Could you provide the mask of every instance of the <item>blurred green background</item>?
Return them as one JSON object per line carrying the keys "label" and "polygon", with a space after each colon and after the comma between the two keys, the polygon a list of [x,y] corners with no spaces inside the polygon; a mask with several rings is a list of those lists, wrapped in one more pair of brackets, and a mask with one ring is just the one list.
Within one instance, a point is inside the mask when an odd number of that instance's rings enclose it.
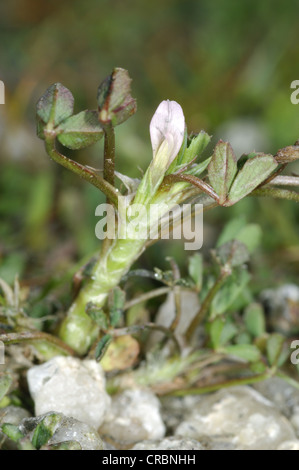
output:
{"label": "blurred green background", "polygon": [[[298,24],[299,4],[297,0],[250,0],[201,0],[155,0],[147,1],[127,0],[64,0],[12,0],[0,3],[0,78],[6,86],[6,104],[0,107],[0,276],[12,283],[17,272],[25,285],[41,285],[55,275],[61,275],[82,258],[90,256],[100,245],[94,234],[96,220],[94,213],[96,206],[104,200],[95,189],[50,161],[35,131],[35,103],[53,82],[61,82],[73,92],[76,100],[75,111],[87,108],[96,109],[96,88],[115,66],[126,68],[133,79],[132,94],[138,101],[138,113],[117,130],[117,170],[136,178],[152,158],[148,127],[152,115],[160,101],[167,98],[178,101],[183,107],[189,131],[197,132],[203,129],[213,135],[213,145],[220,137],[230,141],[238,154],[254,150],[274,153],[281,147],[292,144],[299,138],[299,105],[290,104],[291,82],[299,78],[299,31]],[[249,222],[259,223],[263,232],[262,245],[254,260],[256,283],[259,287],[297,280],[299,268],[298,223],[298,206],[294,203],[275,200],[256,200],[250,198],[229,209],[219,208],[205,215],[204,250],[211,248],[226,221],[244,214]],[[163,258],[172,254],[185,270],[186,258],[182,243],[164,242],[156,245],[143,257],[142,266],[164,266]],[[102,141],[95,146],[72,155],[74,159],[97,168],[102,168]],[[294,164],[290,171],[299,171]]]}

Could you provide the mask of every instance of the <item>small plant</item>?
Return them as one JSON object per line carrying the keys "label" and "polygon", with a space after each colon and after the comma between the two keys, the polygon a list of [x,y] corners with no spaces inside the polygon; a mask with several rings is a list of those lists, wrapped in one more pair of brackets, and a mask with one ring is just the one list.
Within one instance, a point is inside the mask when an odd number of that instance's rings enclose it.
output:
{"label": "small plant", "polygon": [[[47,358],[57,354],[93,355],[105,365],[105,370],[124,369],[135,364],[140,348],[134,336],[142,334],[146,331],[157,330],[164,336],[147,355],[147,361],[129,372],[137,382],[150,384],[161,393],[202,393],[238,383],[252,383],[277,374],[298,385],[282,368],[288,356],[288,338],[276,332],[268,333],[263,307],[250,296],[243,295],[250,278],[247,265],[250,254],[258,243],[259,229],[256,225],[247,226],[244,221],[232,221],[222,234],[212,255],[212,262],[207,266],[199,252],[189,258],[189,275],[183,279],[174,260],[170,260],[170,272],[140,270],[129,273],[131,267],[149,245],[163,236],[164,230],[175,230],[180,225],[185,203],[192,208],[190,214],[195,215],[196,210],[207,211],[219,206],[228,207],[247,197],[269,197],[299,201],[299,194],[288,187],[299,185],[299,177],[280,175],[287,164],[299,158],[299,142],[278,151],[275,155],[254,152],[237,158],[229,142],[219,141],[208,158],[201,158],[212,138],[203,130],[198,135],[188,134],[182,107],[174,101],[163,101],[158,107],[150,123],[150,134],[153,152],[151,163],[139,181],[115,171],[115,128],[136,112],[136,102],[131,96],[128,72],[117,67],[98,88],[98,110],[86,110],[74,115],[74,99],[70,91],[59,83],[52,85],[40,99],[37,105],[38,136],[44,140],[46,150],[50,158],[95,186],[107,196],[107,215],[103,229],[105,236],[97,257],[84,271],[84,281],[79,292],[61,324],[57,336],[34,328],[33,322],[18,303],[10,287],[3,283],[3,321],[8,329],[0,338],[5,343],[29,341]],[[159,325],[154,322],[131,324],[126,320],[125,312],[149,299],[173,291],[175,303],[175,315],[169,327]],[[77,150],[91,145],[104,138],[103,176],[96,170],[72,160],[57,149],[57,141],[67,149]],[[160,288],[129,301],[122,287],[125,279],[132,275],[152,277],[163,284]],[[182,335],[176,328],[185,312],[181,300],[182,288],[197,294],[200,306]],[[125,378],[114,377],[110,383],[111,390],[125,386]],[[206,384],[203,371],[209,369],[210,382]],[[122,190],[115,185],[116,177],[122,182]],[[125,352],[129,354],[122,365],[120,359]]]}

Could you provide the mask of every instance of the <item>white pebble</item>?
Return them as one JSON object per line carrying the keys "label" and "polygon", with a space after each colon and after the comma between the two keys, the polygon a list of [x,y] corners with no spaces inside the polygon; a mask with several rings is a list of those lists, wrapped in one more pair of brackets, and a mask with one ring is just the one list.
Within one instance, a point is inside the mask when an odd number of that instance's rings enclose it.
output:
{"label": "white pebble", "polygon": [[149,439],[155,440],[163,438],[165,433],[165,426],[162,420],[160,412],[160,403],[158,399],[149,389],[129,389],[113,397],[111,409],[106,416],[105,421],[100,430],[100,434],[105,438],[105,435],[116,442],[129,444]]}
{"label": "white pebble", "polygon": [[267,400],[261,395],[250,387],[240,386],[217,392],[213,394],[202,396],[202,398],[181,424],[177,427],[175,434],[179,436],[188,437],[198,439],[202,436],[206,435],[213,439],[217,436],[218,439],[221,438],[223,442],[228,442],[234,444],[237,449],[250,450],[275,450],[280,443],[295,439],[295,433],[289,421]]}
{"label": "white pebble", "polygon": [[106,411],[110,406],[111,400],[105,389],[105,378],[100,364],[93,360],[81,360],[71,357],[57,356],[44,364],[30,368],[27,375],[29,389],[35,405],[35,413],[37,416],[51,411],[60,412],[67,416],[72,417],[89,425],[97,429],[103,422]]}

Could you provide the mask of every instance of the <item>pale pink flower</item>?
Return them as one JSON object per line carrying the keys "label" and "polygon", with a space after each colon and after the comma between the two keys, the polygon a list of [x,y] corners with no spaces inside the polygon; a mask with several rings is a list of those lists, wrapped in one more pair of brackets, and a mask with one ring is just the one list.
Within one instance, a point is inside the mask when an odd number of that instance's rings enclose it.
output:
{"label": "pale pink flower", "polygon": [[166,100],[161,102],[152,118],[150,125],[150,133],[153,152],[153,157],[159,166],[160,160],[164,163],[167,169],[176,157],[178,154],[183,142],[185,129],[185,120],[182,108],[177,102]]}

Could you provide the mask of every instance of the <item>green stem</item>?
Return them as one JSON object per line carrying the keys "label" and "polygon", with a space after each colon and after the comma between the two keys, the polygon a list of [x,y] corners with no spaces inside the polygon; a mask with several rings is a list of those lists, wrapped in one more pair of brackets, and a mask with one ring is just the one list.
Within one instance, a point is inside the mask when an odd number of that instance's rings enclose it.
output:
{"label": "green stem", "polygon": [[196,329],[204,319],[207,314],[210,307],[212,301],[219,290],[228,276],[231,274],[230,270],[222,268],[219,276],[213,286],[208,293],[205,298],[198,312],[189,326],[185,335],[187,343],[190,341]]}
{"label": "green stem", "polygon": [[55,146],[55,136],[48,135],[46,139],[45,144],[46,150],[51,159],[58,163],[67,169],[75,173],[102,191],[117,208],[118,200],[118,194],[116,189],[107,181],[99,175],[95,173],[90,169],[81,164],[70,159],[59,152],[57,150]]}
{"label": "green stem", "polygon": [[270,197],[274,198],[290,200],[292,201],[299,202],[299,193],[297,192],[286,189],[278,188],[270,186],[266,186],[266,187],[259,188],[254,190],[251,194],[252,196],[263,197]]}
{"label": "green stem", "polygon": [[96,339],[99,333],[99,328],[93,320],[87,315],[85,311],[87,304],[91,303],[99,308],[103,308],[106,302],[109,293],[114,287],[118,285],[121,279],[127,272],[135,260],[139,257],[143,250],[145,240],[117,239],[109,248],[107,252],[103,254],[95,265],[91,276],[82,289],[72,305],[65,320],[62,324],[60,331],[60,337],[68,344],[80,354],[85,354]]}
{"label": "green stem", "polygon": [[177,396],[179,397],[188,395],[195,395],[208,393],[216,391],[220,389],[227,388],[234,386],[241,385],[248,385],[260,382],[267,379],[274,374],[270,371],[266,371],[265,373],[248,377],[234,379],[202,387],[182,389],[180,390],[176,390],[166,394],[172,396]]}
{"label": "green stem", "polygon": [[283,175],[281,176],[277,176],[271,180],[271,184],[273,185],[288,186],[292,186],[299,187],[299,177],[293,176]]}
{"label": "green stem", "polygon": [[170,174],[172,175],[167,175],[164,179],[163,184],[168,185],[174,182],[186,182],[198,188],[205,193],[211,197],[218,203],[219,203],[219,197],[217,194],[210,185],[205,182],[197,177],[192,175],[186,174]]}
{"label": "green stem", "polygon": [[149,329],[158,331],[164,333],[164,334],[168,339],[172,340],[174,344],[179,355],[181,354],[181,349],[176,337],[173,332],[173,331],[166,327],[153,323],[145,323],[147,324],[139,325],[135,325],[124,328],[119,328],[110,333],[115,337],[121,336],[129,334],[135,334],[146,329]]}
{"label": "green stem", "polygon": [[[104,126],[103,127],[105,135],[104,150],[104,167],[103,176],[105,181],[114,188],[115,184],[115,136],[114,129],[111,123]],[[111,244],[111,240],[107,237],[103,241],[101,253],[103,256],[108,250]],[[111,203],[109,195],[107,195],[106,203],[109,204]],[[110,216],[108,213],[107,220],[107,227],[110,223]]]}
{"label": "green stem", "polygon": [[[38,341],[39,345],[43,342],[53,345],[55,350],[56,349],[65,354],[74,356],[75,354],[74,350],[58,338],[47,333],[39,331],[22,331],[22,332],[3,334],[0,335],[0,340],[5,344],[14,344],[22,342],[29,342],[35,345]],[[46,347],[42,349],[46,349]]]}
{"label": "green stem", "polygon": [[134,306],[156,297],[167,294],[172,291],[170,287],[161,287],[145,293],[137,297],[130,300],[125,303],[124,310],[127,310]]}
{"label": "green stem", "polygon": [[103,175],[105,180],[112,186],[114,187],[115,173],[115,136],[114,129],[112,125],[113,124],[109,124],[104,127],[105,136],[104,153],[104,171]]}
{"label": "green stem", "polygon": [[291,385],[297,389],[299,389],[299,382],[296,380],[290,377],[286,374],[280,371],[277,371],[276,376],[281,378]]}
{"label": "green stem", "polygon": [[[144,250],[147,244],[147,240],[127,238],[129,239],[118,239],[114,240],[107,250],[101,254],[100,258],[95,265],[91,277],[86,282],[71,307],[66,318],[61,325],[60,336],[64,342],[70,345],[78,354],[83,355],[87,352],[92,344],[96,339],[99,333],[99,328],[96,324],[87,314],[85,309],[88,303],[92,303],[100,309],[104,307],[109,293],[112,289],[118,285],[122,278],[128,271]],[[180,194],[173,197],[173,205],[179,200]],[[158,202],[163,202],[163,199]]]}
{"label": "green stem", "polygon": [[[173,320],[169,328],[173,333],[176,329],[180,321],[182,312],[181,299],[181,291],[180,286],[174,284],[173,291],[175,307],[175,315]],[[173,259],[170,259],[170,263],[172,268],[174,281],[176,281],[180,280],[181,276],[178,265],[175,263]]]}

